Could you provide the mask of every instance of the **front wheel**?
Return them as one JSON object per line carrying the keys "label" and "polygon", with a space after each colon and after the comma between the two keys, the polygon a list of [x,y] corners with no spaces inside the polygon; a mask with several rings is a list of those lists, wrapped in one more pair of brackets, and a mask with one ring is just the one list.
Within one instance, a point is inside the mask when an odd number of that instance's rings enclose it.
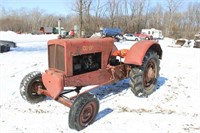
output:
{"label": "front wheel", "polygon": [[99,102],[96,97],[95,95],[88,93],[84,93],[76,98],[70,110],[69,115],[69,127],[78,131],[82,130],[83,129],[94,122],[95,119],[99,109]]}
{"label": "front wheel", "polygon": [[42,77],[41,72],[35,71],[33,72],[32,72],[26,75],[21,82],[20,87],[20,93],[23,99],[24,99],[31,103],[37,103],[43,101],[46,96],[45,95],[41,95],[37,93],[38,86],[39,87],[43,89],[45,89],[45,88],[42,82]]}
{"label": "front wheel", "polygon": [[159,66],[160,62],[159,57],[157,53],[151,50],[149,50],[146,54],[144,58],[142,66],[138,67],[133,67],[131,71],[130,72],[130,83],[131,91],[137,96],[139,96],[141,93],[141,96],[145,96],[146,97],[155,91],[156,86],[158,77],[159,77],[159,72],[160,68]]}

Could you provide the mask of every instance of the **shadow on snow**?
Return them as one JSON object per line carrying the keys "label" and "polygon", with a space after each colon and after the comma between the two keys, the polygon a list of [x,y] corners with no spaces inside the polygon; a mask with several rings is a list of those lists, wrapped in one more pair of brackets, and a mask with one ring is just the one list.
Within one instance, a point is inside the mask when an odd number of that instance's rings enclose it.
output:
{"label": "shadow on snow", "polygon": [[165,84],[165,83],[168,79],[165,77],[159,77],[157,83],[156,90],[160,89],[161,86]]}
{"label": "shadow on snow", "polygon": [[[104,99],[105,102],[109,100],[110,100],[109,96],[110,97],[112,97],[111,99],[112,99],[115,98],[115,95],[118,96],[118,95],[115,94],[117,94],[124,92],[122,91],[126,91],[130,88],[129,84],[129,80],[130,80],[129,78],[118,82],[111,85],[102,86],[91,91],[91,93],[92,93],[98,97],[100,101]],[[97,121],[104,117],[113,112],[113,109],[109,108],[106,108],[102,110],[98,113],[96,120]],[[159,77],[158,80],[156,87],[156,90],[155,91],[159,89],[160,89],[161,86],[165,84],[166,80],[168,80],[167,78],[163,77]],[[105,99],[109,99],[107,100],[105,100]],[[134,94],[133,95],[134,97]]]}
{"label": "shadow on snow", "polygon": [[45,47],[33,47],[29,46],[31,47],[20,47],[12,48],[11,51],[22,52],[28,52],[41,51],[47,51],[47,48]]}
{"label": "shadow on snow", "polygon": [[113,112],[113,110],[109,108],[106,108],[104,109],[99,112],[98,113],[96,117],[96,120],[94,121],[97,121],[101,119],[109,114]]}

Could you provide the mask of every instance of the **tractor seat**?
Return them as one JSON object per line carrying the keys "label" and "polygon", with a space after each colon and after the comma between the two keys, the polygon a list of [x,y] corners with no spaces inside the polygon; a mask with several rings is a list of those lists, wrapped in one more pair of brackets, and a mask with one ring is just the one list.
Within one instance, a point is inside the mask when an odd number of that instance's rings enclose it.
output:
{"label": "tractor seat", "polygon": [[130,50],[126,49],[120,49],[122,50],[118,50],[114,52],[113,52],[112,56],[118,56],[122,58],[124,58],[128,52]]}

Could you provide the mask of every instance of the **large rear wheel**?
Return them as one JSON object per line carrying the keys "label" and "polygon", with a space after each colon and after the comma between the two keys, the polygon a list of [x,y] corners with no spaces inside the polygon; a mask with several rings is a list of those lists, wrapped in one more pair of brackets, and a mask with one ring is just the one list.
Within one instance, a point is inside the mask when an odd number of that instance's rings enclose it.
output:
{"label": "large rear wheel", "polygon": [[84,93],[76,98],[71,108],[70,107],[69,120],[69,127],[71,128],[79,131],[83,129],[94,122],[99,109],[99,102],[96,97],[95,95],[88,93]]}
{"label": "large rear wheel", "polygon": [[151,50],[149,50],[146,54],[143,60],[143,62],[142,66],[138,67],[133,67],[131,71],[130,72],[130,81],[131,91],[137,96],[144,96],[146,97],[155,91],[156,86],[158,77],[159,77],[159,72],[160,68],[159,66],[160,62],[159,57],[157,53]]}
{"label": "large rear wheel", "polygon": [[41,95],[37,93],[37,89],[40,88],[45,89],[45,88],[42,82],[42,77],[41,72],[35,71],[33,72],[32,72],[26,75],[21,82],[20,87],[20,93],[23,99],[24,99],[31,103],[37,103],[43,101],[46,96],[45,95]]}

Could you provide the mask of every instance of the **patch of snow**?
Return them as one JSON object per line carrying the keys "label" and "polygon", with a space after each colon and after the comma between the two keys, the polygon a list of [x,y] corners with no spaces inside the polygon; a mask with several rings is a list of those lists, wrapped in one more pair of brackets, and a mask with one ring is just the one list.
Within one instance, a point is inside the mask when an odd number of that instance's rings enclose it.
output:
{"label": "patch of snow", "polygon": [[[163,58],[160,65],[160,76],[158,80],[157,89],[154,93],[147,98],[137,98],[131,91],[129,85],[129,79],[123,80],[115,84],[100,87],[92,91],[99,99],[100,103],[100,109],[95,122],[80,132],[83,133],[89,133],[100,132],[98,133],[122,132],[133,133],[131,132],[144,133],[148,132],[153,133],[195,133],[200,132],[200,105],[198,101],[200,101],[200,49],[186,48],[179,49],[165,46],[174,43],[174,39],[166,38],[163,40],[159,40],[163,51]],[[23,132],[34,133],[70,133],[74,133],[77,131],[69,129],[68,124],[69,107],[68,108],[57,102],[48,98],[43,102],[36,104],[31,104],[24,100],[22,98],[19,91],[19,86],[23,77],[30,72],[35,71],[43,71],[48,68],[47,61],[47,40],[57,38],[57,35],[37,35],[17,34],[10,32],[0,32],[0,39],[12,41],[16,42],[18,47],[13,49],[9,52],[0,54],[0,133],[6,133],[15,132],[19,133]],[[129,49],[135,42],[129,41],[115,42],[119,49],[125,48]]]}

